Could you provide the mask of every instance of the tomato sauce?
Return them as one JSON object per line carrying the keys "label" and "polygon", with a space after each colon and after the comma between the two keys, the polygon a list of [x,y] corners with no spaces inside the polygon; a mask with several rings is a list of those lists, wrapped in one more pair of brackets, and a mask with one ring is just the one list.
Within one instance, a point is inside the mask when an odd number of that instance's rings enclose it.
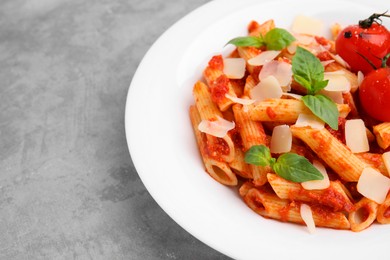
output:
{"label": "tomato sauce", "polygon": [[325,51],[321,52],[317,54],[317,57],[320,61],[324,61],[333,60],[333,59],[329,53],[328,51]]}
{"label": "tomato sauce", "polygon": [[339,117],[338,122],[338,130],[335,130],[333,129],[327,125],[325,126],[328,131],[336,138],[341,142],[345,144],[346,143],[345,136],[345,125],[346,119],[344,118]]}
{"label": "tomato sauce", "polygon": [[266,110],[267,116],[272,120],[276,118],[276,114],[272,108],[271,107],[267,107]]}
{"label": "tomato sauce", "polygon": [[260,25],[259,23],[255,21],[251,21],[248,26],[248,32],[250,33],[257,30],[260,26]]}
{"label": "tomato sauce", "polygon": [[204,153],[209,157],[219,161],[224,161],[223,157],[224,155],[228,155],[230,151],[230,149],[228,145],[223,139],[214,137],[213,136],[212,141],[206,140],[205,142]]}
{"label": "tomato sauce", "polygon": [[212,101],[218,104],[226,98],[225,95],[228,93],[229,89],[228,85],[229,83],[229,79],[224,75],[220,75],[215,81],[211,83],[210,88]]}
{"label": "tomato sauce", "polygon": [[222,55],[217,55],[212,57],[208,64],[210,68],[217,70],[218,70],[222,71],[224,68],[223,58]]}

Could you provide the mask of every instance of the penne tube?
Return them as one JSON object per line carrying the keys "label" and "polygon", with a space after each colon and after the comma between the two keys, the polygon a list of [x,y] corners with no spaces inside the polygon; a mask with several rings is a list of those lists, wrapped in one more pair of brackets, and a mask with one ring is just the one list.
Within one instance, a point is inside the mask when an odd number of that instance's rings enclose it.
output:
{"label": "penne tube", "polygon": [[[243,106],[236,104],[233,106],[233,110],[237,126],[241,135],[244,150],[246,151],[250,149],[254,145],[267,144],[267,138],[262,125],[260,122],[256,122],[251,120],[246,112],[243,111]],[[250,164],[249,166],[251,170],[253,178],[254,183],[259,186],[264,185],[267,181],[267,173],[271,171],[270,167],[257,166]]]}
{"label": "penne tube", "polygon": [[251,74],[255,72],[255,70],[256,66],[250,65],[247,61],[255,57],[261,53],[261,50],[258,49],[253,47],[237,47],[238,55],[246,61],[246,67],[247,71]]}
{"label": "penne tube", "polygon": [[367,228],[374,222],[377,217],[378,204],[375,202],[367,198],[363,197],[359,202],[355,204],[355,208],[353,211],[349,213],[348,219],[350,223],[352,231],[357,232],[361,231]]}
{"label": "penne tube", "polygon": [[355,155],[361,160],[371,167],[376,169],[384,175],[387,176],[389,176],[389,174],[383,159],[382,154],[372,153],[364,152],[366,153],[356,153]]}
{"label": "penne tube", "polygon": [[231,170],[227,163],[216,160],[208,156],[207,147],[207,141],[205,137],[206,134],[203,133],[198,130],[198,126],[201,120],[201,118],[196,107],[191,105],[190,110],[190,118],[196,139],[199,150],[207,172],[209,173],[209,175],[217,181],[225,185],[233,186],[237,185],[238,181],[236,176]]}
{"label": "penne tube", "polygon": [[[291,222],[305,225],[300,213],[300,203],[294,202],[280,198],[274,194],[265,190],[266,189],[257,188],[246,185],[240,193],[243,198],[245,203],[254,211],[261,216],[285,222]],[[311,205],[312,212],[315,225],[319,227],[326,227],[338,229],[349,229],[350,225],[344,214],[340,212],[334,212],[326,208],[318,207]]]}
{"label": "penne tube", "polygon": [[[257,121],[276,121],[286,123],[288,124],[295,123],[298,117],[301,113],[311,114],[311,112],[304,104],[301,100],[289,99],[270,99],[260,102],[255,105],[249,107],[249,114],[251,119]],[[339,116],[344,118],[349,114],[350,110],[349,106],[345,104],[336,104],[340,114]]]}
{"label": "penne tube", "polygon": [[389,193],[383,203],[379,205],[377,213],[377,221],[382,224],[390,224],[390,193]]}
{"label": "penne tube", "polygon": [[266,33],[275,28],[275,23],[273,19],[270,19],[264,22],[265,23],[260,24],[255,21],[253,21],[249,24],[248,29],[248,34],[251,36],[257,36],[261,35],[265,36]]}
{"label": "penne tube", "polygon": [[236,98],[236,95],[234,89],[230,81],[223,72],[223,60],[222,56],[218,55],[213,57],[210,61],[208,66],[206,68],[203,73],[205,79],[212,93],[215,93],[215,95],[212,94],[212,100],[217,104],[218,108],[222,111],[228,110],[234,102],[230,99],[226,98],[225,94],[228,94]]}
{"label": "penne tube", "polygon": [[344,181],[357,182],[364,168],[369,166],[361,160],[354,154],[325,128],[320,130],[309,127],[302,127],[290,126],[293,136],[294,136],[300,139],[308,145],[317,155],[320,158],[341,177]]}
{"label": "penne tube", "polygon": [[321,190],[305,190],[300,183],[295,183],[284,179],[275,174],[268,174],[267,177],[270,184],[278,197],[282,199],[288,199],[294,201],[309,202],[313,204],[318,204],[332,208],[335,211],[343,211],[350,212],[353,208],[353,204],[344,191],[339,181],[331,181],[329,187],[325,189]]}
{"label": "penne tube", "polygon": [[[195,104],[202,120],[214,121],[218,119],[218,117],[223,118],[222,114],[217,107],[213,102],[208,88],[203,82],[199,81],[194,85],[193,91],[193,95],[195,99]],[[213,151],[215,158],[220,157],[226,162],[230,162],[234,160],[234,150],[235,152],[234,144],[229,133],[225,137],[221,138],[216,137],[208,134],[206,135],[210,152]]]}
{"label": "penne tube", "polygon": [[244,93],[243,91],[244,96],[251,97],[250,93],[253,88],[257,85],[257,81],[250,75],[249,75],[246,80],[244,88]]}
{"label": "penne tube", "polygon": [[230,168],[234,171],[233,172],[242,177],[248,179],[253,179],[253,176],[252,171],[249,165],[250,164],[245,163],[244,157],[245,155],[243,151],[239,148],[236,147],[235,152],[235,156],[233,161],[229,163]]}
{"label": "penne tube", "polygon": [[373,129],[374,134],[376,137],[377,142],[380,147],[384,149],[387,149],[390,145],[390,122],[385,122],[374,126]]}

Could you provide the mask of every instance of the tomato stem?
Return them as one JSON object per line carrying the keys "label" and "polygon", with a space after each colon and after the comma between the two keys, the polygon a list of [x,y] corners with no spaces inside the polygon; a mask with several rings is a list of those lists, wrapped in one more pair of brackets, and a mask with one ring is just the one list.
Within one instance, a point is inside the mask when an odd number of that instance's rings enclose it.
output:
{"label": "tomato stem", "polygon": [[383,60],[382,58],[381,68],[383,68],[387,67],[387,61],[390,57],[390,53],[389,53],[385,56],[384,56]]}
{"label": "tomato stem", "polygon": [[359,22],[359,26],[362,28],[366,29],[371,27],[371,25],[375,22],[379,24],[383,23],[381,22],[383,21],[379,18],[382,17],[390,17],[390,15],[387,14],[388,11],[385,12],[380,14],[381,13],[375,13],[373,14],[368,18],[364,20],[360,20]]}

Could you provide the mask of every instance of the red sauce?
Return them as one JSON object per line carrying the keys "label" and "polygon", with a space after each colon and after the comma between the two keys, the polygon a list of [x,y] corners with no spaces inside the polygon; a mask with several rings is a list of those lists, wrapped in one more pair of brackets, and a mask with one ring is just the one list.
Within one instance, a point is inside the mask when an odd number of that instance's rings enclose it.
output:
{"label": "red sauce", "polygon": [[326,124],[326,129],[335,137],[340,141],[345,144],[346,143],[345,138],[345,125],[346,119],[344,118],[339,117],[338,122],[338,130],[335,130],[333,129],[327,125]]}
{"label": "red sauce", "polygon": [[266,108],[266,112],[269,118],[272,120],[276,118],[276,114],[272,108],[268,107]]}
{"label": "red sauce", "polygon": [[212,57],[208,64],[210,68],[217,70],[218,70],[222,71],[224,67],[223,59],[222,55],[217,55]]}
{"label": "red sauce", "polygon": [[211,93],[212,101],[216,103],[220,103],[221,101],[225,99],[226,92],[227,94],[229,90],[228,86],[229,82],[229,79],[224,75],[220,75],[215,81],[211,83],[210,88]]}
{"label": "red sauce", "polygon": [[259,23],[255,21],[251,21],[248,26],[248,32],[250,33],[258,29],[260,25],[259,24]]}
{"label": "red sauce", "polygon": [[238,128],[236,124],[236,127],[234,129],[230,131],[231,137],[232,140],[236,147],[240,149],[243,149],[242,137],[241,136]]}
{"label": "red sauce", "polygon": [[289,220],[289,212],[292,210],[290,209],[296,207],[296,205],[294,201],[290,203],[285,206],[279,210],[280,218],[280,220],[285,222]]}
{"label": "red sauce", "polygon": [[221,157],[230,153],[230,149],[228,145],[223,139],[214,137],[212,142],[206,141],[206,146],[205,144],[204,151],[205,153],[208,157],[213,158],[219,161],[223,161],[225,160]]}
{"label": "red sauce", "polygon": [[333,59],[329,53],[328,51],[323,51],[325,52],[321,52],[317,54],[317,58],[321,61],[333,60],[331,59]]}
{"label": "red sauce", "polygon": [[328,45],[329,41],[324,37],[320,36],[315,36],[315,39],[317,43],[324,46]]}

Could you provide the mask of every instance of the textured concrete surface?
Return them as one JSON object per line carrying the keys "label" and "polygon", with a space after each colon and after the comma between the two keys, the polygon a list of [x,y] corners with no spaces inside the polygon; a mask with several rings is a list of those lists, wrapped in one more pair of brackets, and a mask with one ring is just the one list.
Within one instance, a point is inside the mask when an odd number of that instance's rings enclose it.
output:
{"label": "textured concrete surface", "polygon": [[127,90],[137,66],[147,50],[160,34],[181,17],[207,1],[164,0],[1,0],[0,5],[0,224],[0,259],[228,259],[194,238],[169,218],[150,196],[140,180],[132,164],[126,144],[124,125],[124,114]]}

